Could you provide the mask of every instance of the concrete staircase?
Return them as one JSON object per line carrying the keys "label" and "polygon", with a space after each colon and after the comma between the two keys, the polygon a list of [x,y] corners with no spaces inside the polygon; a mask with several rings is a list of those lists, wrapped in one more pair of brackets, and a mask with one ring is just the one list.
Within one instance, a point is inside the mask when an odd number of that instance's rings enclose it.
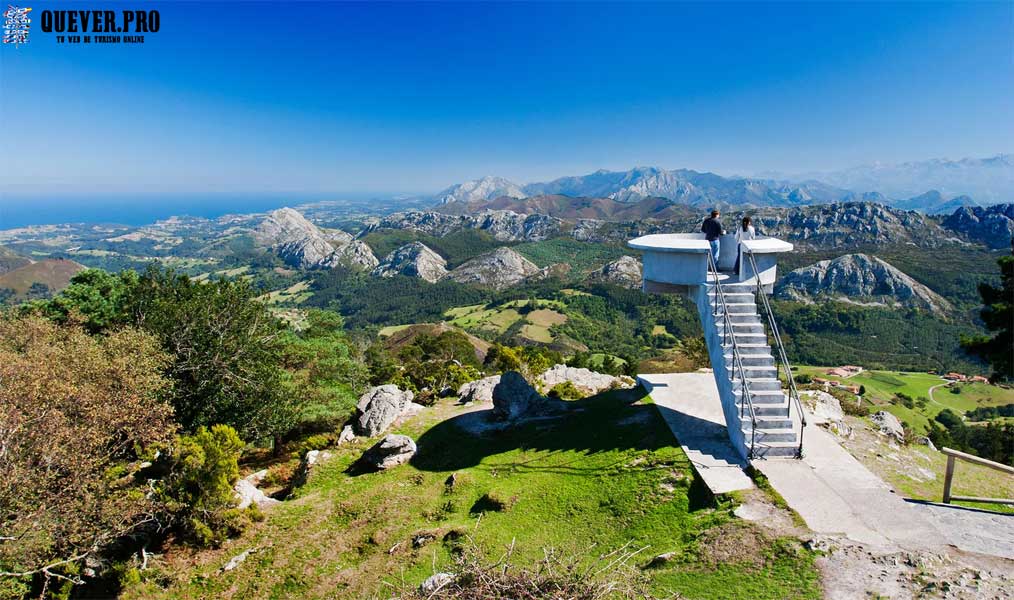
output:
{"label": "concrete staircase", "polygon": [[[799,456],[800,415],[782,389],[775,361],[758,307],[755,284],[723,284],[724,305],[719,296],[719,287],[714,284],[700,285],[696,301],[731,441],[735,449],[746,459],[785,457],[794,458]],[[740,357],[742,372],[736,362],[733,341]],[[725,317],[728,309],[728,324]]]}

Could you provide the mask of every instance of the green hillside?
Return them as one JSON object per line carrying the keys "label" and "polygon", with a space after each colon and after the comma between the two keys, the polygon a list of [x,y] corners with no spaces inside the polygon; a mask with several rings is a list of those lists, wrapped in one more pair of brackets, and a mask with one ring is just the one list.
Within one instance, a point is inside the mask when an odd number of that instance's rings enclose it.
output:
{"label": "green hillside", "polygon": [[[359,474],[349,468],[365,447],[366,440],[334,450],[336,457],[320,466],[293,499],[269,510],[266,521],[225,548],[203,554],[197,562],[184,554],[169,557],[154,572],[144,572],[126,591],[124,598],[214,598],[304,597],[383,598],[412,589],[433,572],[455,569],[456,556],[477,552],[483,561],[495,561],[511,548],[512,564],[537,565],[548,549],[610,579],[662,597],[755,598],[819,598],[821,591],[813,553],[804,550],[797,539],[769,534],[731,516],[735,501],[709,499],[655,408],[637,392],[613,392],[574,403],[577,410],[562,418],[535,422],[480,437],[467,433],[477,421],[445,402],[399,430],[418,439],[419,452],[410,464],[384,472]],[[225,573],[220,569],[232,557],[247,549],[255,549],[242,565]],[[653,555],[674,552],[670,563],[645,570]],[[635,553],[624,566],[603,568],[624,552]]]}

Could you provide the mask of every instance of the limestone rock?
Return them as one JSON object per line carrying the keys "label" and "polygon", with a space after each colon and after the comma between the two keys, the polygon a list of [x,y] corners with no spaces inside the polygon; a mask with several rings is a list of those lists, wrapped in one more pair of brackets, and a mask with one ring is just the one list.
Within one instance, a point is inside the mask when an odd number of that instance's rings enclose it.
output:
{"label": "limestone rock", "polygon": [[343,266],[367,270],[373,269],[380,263],[368,245],[359,240],[355,240],[347,244],[337,247],[330,257],[321,266],[334,267]]}
{"label": "limestone rock", "polygon": [[312,450],[307,452],[301,461],[294,478],[297,485],[302,485],[307,481],[313,469],[318,465],[332,458],[333,453],[323,450]]}
{"label": "limestone rock", "polygon": [[417,450],[415,442],[407,436],[396,434],[389,434],[364,453],[361,459],[362,464],[378,470],[383,470],[406,463],[413,457]]}
{"label": "limestone rock", "polygon": [[891,413],[884,411],[879,411],[870,417],[871,421],[878,427],[881,434],[894,438],[895,441],[901,442],[904,438],[904,432],[903,427],[898,419]]}
{"label": "limestone rock", "polygon": [[593,395],[606,390],[619,387],[630,388],[635,383],[628,377],[619,377],[595,372],[585,368],[570,367],[563,364],[557,364],[542,374],[538,380],[544,390],[550,390],[556,385],[569,381],[579,390],[588,395]]}
{"label": "limestone rock", "polygon": [[337,441],[337,445],[342,445],[346,443],[352,442],[356,436],[354,431],[352,425],[345,425],[339,435]]}
{"label": "limestone rock", "polygon": [[421,584],[419,589],[420,593],[428,597],[434,594],[454,581],[455,576],[450,573],[440,572],[429,577]]}
{"label": "limestone rock", "polygon": [[280,503],[279,501],[266,495],[257,487],[263,480],[267,473],[266,469],[254,473],[238,480],[234,486],[234,490],[238,500],[237,508],[244,509],[254,504],[262,508]]}
{"label": "limestone rock", "polygon": [[633,289],[639,289],[642,284],[642,265],[638,259],[630,256],[623,256],[616,260],[591,273],[588,277],[589,281],[596,282],[609,283]]}
{"label": "limestone rock", "polygon": [[412,400],[414,396],[411,391],[402,391],[393,383],[381,386],[373,387],[362,395],[357,405],[357,417],[355,423],[355,430],[358,435],[373,437],[383,433],[405,409]]}
{"label": "limestone rock", "polygon": [[474,258],[461,265],[448,273],[447,278],[460,283],[473,284],[498,290],[503,289],[522,282],[526,279],[540,273],[540,269],[533,263],[510,248],[502,247],[492,252]]}
{"label": "limestone rock", "polygon": [[372,271],[372,275],[382,277],[391,277],[398,274],[414,277],[418,277],[432,283],[442,278],[447,273],[446,262],[441,256],[420,242],[413,242],[400,247],[388,254],[380,264]]}
{"label": "limestone rock", "polygon": [[493,390],[500,381],[501,375],[495,375],[463,384],[458,390],[459,402],[463,404],[474,402],[491,402],[493,398]]}
{"label": "limestone rock", "polygon": [[800,398],[808,410],[815,424],[827,426],[829,430],[841,436],[846,437],[851,436],[852,430],[845,420],[845,416],[838,399],[827,392],[810,390],[805,390],[800,393]]}
{"label": "limestone rock", "polygon": [[299,212],[291,208],[283,208],[271,212],[258,226],[254,233],[254,237],[258,244],[268,247],[289,264],[302,269],[331,268],[342,266],[364,269],[373,269],[379,262],[366,244],[358,240],[353,240],[349,234],[336,230],[322,230],[308,220]]}
{"label": "limestone rock", "polygon": [[492,391],[493,415],[496,419],[510,421],[542,411],[547,405],[547,399],[543,396],[516,371],[508,371],[503,373],[499,382]]}

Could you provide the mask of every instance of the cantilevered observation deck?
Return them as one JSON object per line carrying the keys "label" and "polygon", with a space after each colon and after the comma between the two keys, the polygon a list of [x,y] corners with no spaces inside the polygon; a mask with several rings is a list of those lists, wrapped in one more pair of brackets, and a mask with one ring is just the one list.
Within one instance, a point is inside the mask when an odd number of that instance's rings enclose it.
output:
{"label": "cantilevered observation deck", "polygon": [[[690,297],[697,305],[730,439],[735,450],[745,459],[802,456],[802,435],[806,423],[776,322],[767,299],[777,278],[777,254],[793,250],[792,244],[779,239],[764,236],[737,244],[734,234],[720,238],[720,250],[717,262],[703,233],[648,235],[631,240],[628,245],[643,252],[643,290],[650,293],[678,293]],[[788,390],[783,390],[778,371],[782,371]]]}

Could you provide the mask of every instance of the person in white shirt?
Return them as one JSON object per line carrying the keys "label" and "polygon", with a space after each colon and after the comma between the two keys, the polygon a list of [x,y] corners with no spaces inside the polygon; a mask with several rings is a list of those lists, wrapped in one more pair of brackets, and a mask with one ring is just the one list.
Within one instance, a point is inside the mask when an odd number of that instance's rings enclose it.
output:
{"label": "person in white shirt", "polygon": [[756,235],[755,230],[751,223],[751,218],[748,216],[744,216],[742,220],[740,227],[738,227],[736,232],[737,250],[737,255],[734,272],[739,273],[740,265],[740,260],[742,249],[741,245],[743,241],[752,240],[756,239]]}

